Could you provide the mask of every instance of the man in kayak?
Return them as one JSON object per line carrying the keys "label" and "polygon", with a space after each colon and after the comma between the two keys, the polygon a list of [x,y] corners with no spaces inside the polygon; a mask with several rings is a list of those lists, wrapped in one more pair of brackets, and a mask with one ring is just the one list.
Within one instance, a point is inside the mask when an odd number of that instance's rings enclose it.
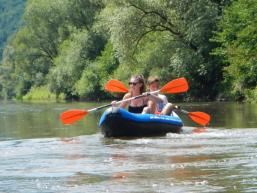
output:
{"label": "man in kayak", "polygon": [[[154,106],[155,108],[155,110],[152,110],[145,108],[144,111],[150,113],[148,112],[152,112],[155,114],[169,115],[172,113],[173,107],[171,103],[169,103],[166,96],[161,94],[156,93],[151,95],[152,100],[148,102],[150,103],[154,103],[149,105],[150,107]],[[156,76],[150,76],[147,81],[147,85],[150,92],[157,91],[155,90],[159,90],[159,78]]]}

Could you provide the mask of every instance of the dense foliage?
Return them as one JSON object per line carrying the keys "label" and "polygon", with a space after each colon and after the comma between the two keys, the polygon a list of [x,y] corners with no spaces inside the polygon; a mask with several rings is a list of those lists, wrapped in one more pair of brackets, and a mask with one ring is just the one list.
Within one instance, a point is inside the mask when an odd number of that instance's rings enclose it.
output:
{"label": "dense foliage", "polygon": [[225,94],[231,95],[237,99],[245,99],[249,101],[257,100],[257,41],[257,1],[253,0],[239,0],[234,2],[231,6],[227,7],[225,11],[223,20],[219,23],[220,31],[216,37],[216,41],[221,43],[221,47],[217,48],[215,51],[215,53],[223,57],[227,65],[224,69],[225,71],[224,75],[225,79],[224,83],[228,84],[225,89],[232,88]]}
{"label": "dense foliage", "polygon": [[[43,91],[47,89],[58,97],[63,96],[67,99],[102,99],[110,96],[102,90],[104,83],[112,77],[126,82],[131,74],[140,73],[146,77],[150,75],[159,75],[164,83],[178,77],[184,76],[189,80],[190,90],[184,98],[195,100],[214,100],[220,95],[230,97],[236,92],[243,96],[253,96],[257,78],[256,65],[256,17],[257,6],[250,6],[251,2],[243,6],[237,5],[245,1],[213,0],[163,0],[159,1],[137,0],[49,0],[28,0],[23,18],[24,25],[18,31],[5,48],[0,74],[1,83],[0,88],[2,96],[21,98],[30,92]],[[232,49],[236,51],[235,55],[228,53]],[[241,90],[237,89],[239,85],[244,85]],[[225,27],[233,28],[233,24],[236,29],[230,30]],[[233,37],[238,37],[235,44]],[[244,69],[249,71],[246,73],[242,73]],[[241,27],[238,22],[242,23]],[[232,36],[232,40],[228,38]]]}
{"label": "dense foliage", "polygon": [[2,57],[3,50],[8,38],[14,33],[21,24],[21,17],[24,11],[25,3],[26,0],[0,0],[0,59],[1,61]]}

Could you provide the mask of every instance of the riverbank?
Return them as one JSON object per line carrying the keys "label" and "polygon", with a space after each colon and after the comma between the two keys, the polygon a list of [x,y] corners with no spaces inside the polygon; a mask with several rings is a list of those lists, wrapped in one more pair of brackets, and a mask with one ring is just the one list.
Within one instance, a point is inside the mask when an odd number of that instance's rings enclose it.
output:
{"label": "riverbank", "polygon": [[[119,100],[122,99],[122,95],[118,94],[113,95],[113,96],[109,95],[99,98],[99,96],[95,98],[91,96],[91,99],[82,99],[78,98],[74,99],[68,99],[67,101],[65,94],[61,92],[58,96],[54,93],[50,92],[48,87],[47,86],[44,86],[40,87],[33,87],[26,95],[15,98],[18,100],[36,102],[44,101],[47,102],[51,101],[52,102],[67,102],[71,101],[84,102],[101,102],[110,101],[115,99]],[[169,101],[176,102],[229,102],[237,102],[248,103],[257,104],[257,89],[253,89],[255,90],[250,90],[246,93],[245,98],[235,97],[230,96],[221,94],[217,96],[216,100],[210,100],[206,98],[196,98],[186,97],[171,95],[167,95]]]}

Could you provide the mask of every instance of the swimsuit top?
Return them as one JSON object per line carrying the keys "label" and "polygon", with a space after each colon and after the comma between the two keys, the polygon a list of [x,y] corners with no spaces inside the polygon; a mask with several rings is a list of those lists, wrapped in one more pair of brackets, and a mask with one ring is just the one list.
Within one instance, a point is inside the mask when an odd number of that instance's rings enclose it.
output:
{"label": "swimsuit top", "polygon": [[133,106],[129,105],[128,107],[128,111],[132,113],[142,113],[143,109],[148,106],[147,105],[146,103],[148,102],[143,99],[143,104],[140,106]]}
{"label": "swimsuit top", "polygon": [[148,106],[146,105],[135,107],[129,105],[128,110],[129,112],[134,113],[142,113],[142,112],[144,108],[144,107]]}

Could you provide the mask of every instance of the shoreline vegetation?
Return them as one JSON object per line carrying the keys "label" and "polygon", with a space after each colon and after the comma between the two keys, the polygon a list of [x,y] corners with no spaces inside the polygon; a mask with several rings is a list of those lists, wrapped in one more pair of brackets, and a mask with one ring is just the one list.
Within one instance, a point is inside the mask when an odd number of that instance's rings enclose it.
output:
{"label": "shoreline vegetation", "polygon": [[29,93],[28,93],[19,100],[28,101],[53,101],[51,102],[63,101],[65,100],[64,95],[65,94],[61,94],[57,97],[53,92],[52,94],[46,86],[42,86],[44,87],[37,88],[33,87],[30,91]]}
{"label": "shoreline vegetation", "polygon": [[[65,99],[65,95],[63,93],[58,96],[60,97],[57,97],[54,93],[48,92],[50,91],[46,88],[32,88],[32,91],[31,91],[27,94],[21,98],[17,98],[15,99],[19,101],[34,102],[110,102],[110,101],[115,99],[120,100],[122,100],[122,95],[114,95],[107,98],[101,99],[97,99],[97,98],[89,100],[87,99]],[[235,102],[235,100],[227,99],[229,98],[224,98],[221,96],[218,98],[214,100],[195,99],[189,98],[184,98],[180,99],[172,97],[167,95],[169,101],[176,102]],[[248,101],[246,100],[241,102],[249,103],[252,103],[252,101]]]}
{"label": "shoreline vegetation", "polygon": [[168,96],[170,101],[237,101],[257,104],[257,0],[206,0],[192,1],[184,0],[162,1],[132,0],[117,1],[91,0],[47,0],[43,1],[35,0],[3,0],[0,6],[0,55],[0,99],[12,99],[30,101],[54,101],[58,100],[67,101],[98,101],[111,100],[114,96],[104,91],[103,85],[110,79],[117,79],[125,83],[132,74],[142,74],[145,78],[156,75],[160,77],[162,85],[173,79],[184,77],[188,80],[190,88],[188,92],[183,94]]}

